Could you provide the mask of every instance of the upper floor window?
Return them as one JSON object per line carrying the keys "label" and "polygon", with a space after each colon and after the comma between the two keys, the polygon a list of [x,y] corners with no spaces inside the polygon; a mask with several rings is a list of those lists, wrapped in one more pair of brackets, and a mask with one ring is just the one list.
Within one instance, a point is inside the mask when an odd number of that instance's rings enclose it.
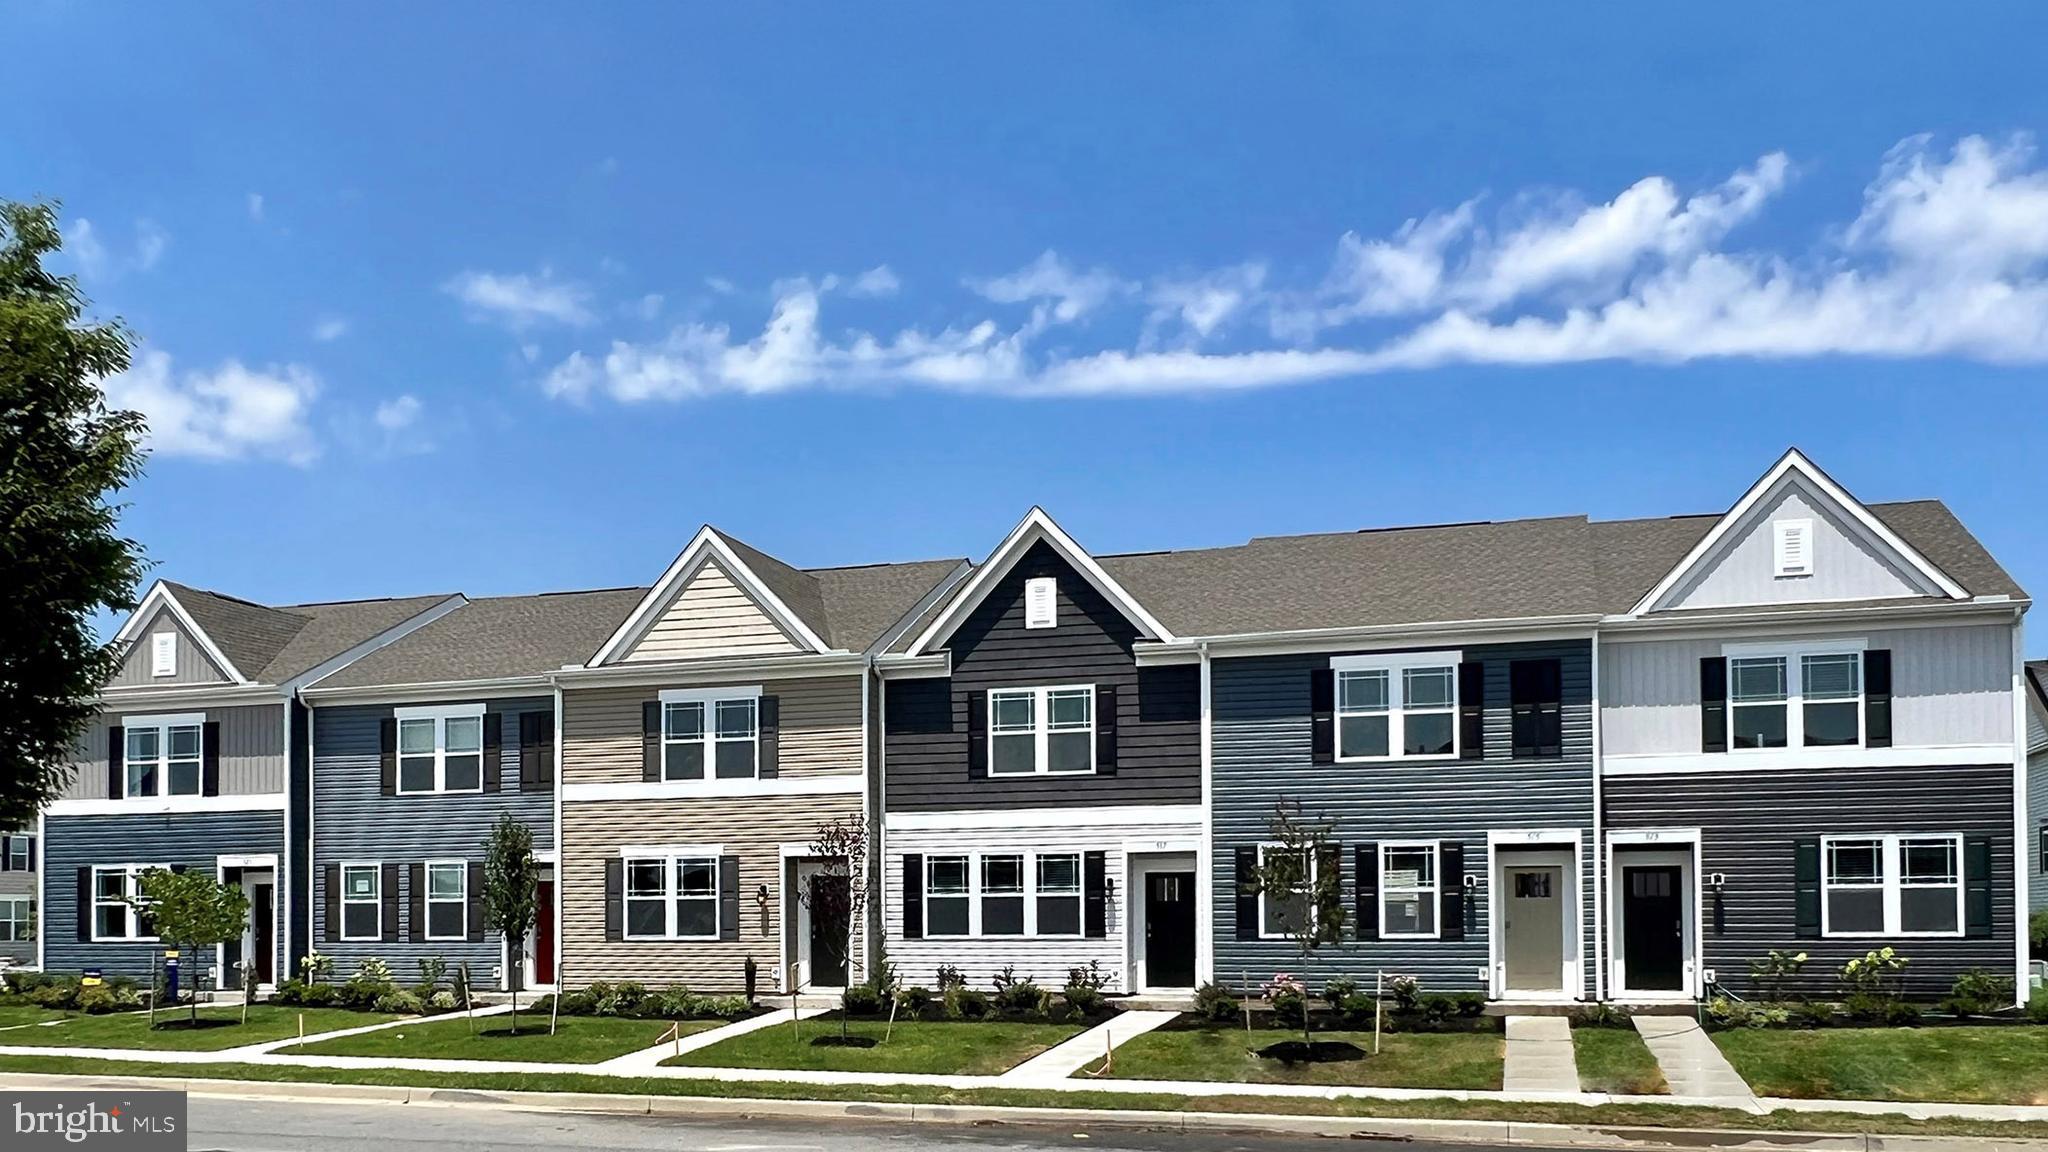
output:
{"label": "upper floor window", "polygon": [[718,940],[720,934],[718,900],[719,858],[714,854],[681,854],[669,856],[631,858],[624,861],[625,887],[624,937],[628,939]]}
{"label": "upper floor window", "polygon": [[125,797],[197,796],[202,792],[202,774],[204,718],[202,714],[163,716],[123,717]]}
{"label": "upper floor window", "polygon": [[1336,682],[1336,760],[1345,761],[1454,757],[1456,753],[1459,653],[1422,653],[1381,656],[1338,657],[1331,664]]}
{"label": "upper floor window", "polygon": [[21,872],[32,870],[34,858],[33,846],[35,838],[32,834],[20,833],[12,833],[0,839],[0,846],[4,846],[4,856],[0,856],[0,870]]}
{"label": "upper floor window", "polygon": [[1822,900],[1824,936],[1863,936],[1890,935],[1955,936],[1963,931],[1962,837],[1952,834],[1824,837],[1822,841]]}
{"label": "upper floor window", "polygon": [[448,708],[403,708],[396,710],[398,729],[397,793],[404,794],[482,792],[484,771],[483,734],[485,711],[483,704],[467,704]]}
{"label": "upper floor window", "polygon": [[1093,684],[996,690],[988,691],[989,771],[991,775],[1021,775],[1039,773],[1087,773],[1095,771],[1095,690]]}
{"label": "upper floor window", "polygon": [[1793,651],[1728,656],[1728,703],[1729,747],[1735,751],[1803,747],[1860,746],[1864,744],[1863,652],[1855,649]]}
{"label": "upper floor window", "polygon": [[759,772],[759,689],[748,689],[664,691],[661,695],[662,717],[661,779],[666,780],[704,780],[708,775],[717,779],[753,779]]}
{"label": "upper floor window", "polygon": [[140,876],[158,865],[111,865],[92,867],[92,938],[96,941],[116,940],[146,942],[156,940],[155,925],[145,908],[137,906],[141,900]]}

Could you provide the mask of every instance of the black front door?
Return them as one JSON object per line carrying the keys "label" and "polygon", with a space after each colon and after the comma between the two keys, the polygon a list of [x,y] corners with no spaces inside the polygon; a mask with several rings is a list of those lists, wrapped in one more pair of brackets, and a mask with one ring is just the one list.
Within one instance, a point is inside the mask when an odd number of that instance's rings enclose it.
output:
{"label": "black front door", "polygon": [[255,956],[253,957],[258,984],[274,984],[275,941],[274,936],[274,885],[270,883],[259,883],[254,886],[254,898],[251,903]]}
{"label": "black front door", "polygon": [[[849,942],[843,916],[823,914],[826,909],[842,910],[846,907],[849,877],[814,873],[809,880],[812,895],[808,945],[810,965],[810,984],[816,987],[843,988],[847,983]],[[820,896],[821,889],[827,889],[827,894]]]}
{"label": "black front door", "polygon": [[1192,988],[1195,983],[1196,916],[1193,872],[1154,872],[1147,874],[1145,906],[1146,982],[1156,988]]}
{"label": "black front door", "polygon": [[1680,991],[1683,987],[1684,944],[1681,869],[1677,866],[1622,866],[1625,982],[1629,991]]}

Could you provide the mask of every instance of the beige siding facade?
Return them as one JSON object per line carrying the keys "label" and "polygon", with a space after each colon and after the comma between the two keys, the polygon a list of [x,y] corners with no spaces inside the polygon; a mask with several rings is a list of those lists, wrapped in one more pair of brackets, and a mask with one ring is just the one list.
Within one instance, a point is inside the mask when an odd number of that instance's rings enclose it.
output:
{"label": "beige siding facade", "polygon": [[[784,779],[861,772],[861,692],[859,676],[832,677],[761,681],[763,693],[779,698],[778,771]],[[564,696],[562,781],[567,784],[624,783],[642,780],[642,704],[660,698],[658,686],[572,690]]]}
{"label": "beige siding facade", "polygon": [[[287,765],[284,703],[217,708],[136,706],[128,710],[128,715],[203,712],[208,720],[220,723],[220,794],[225,795],[270,795],[286,791]],[[73,776],[61,798],[69,800],[108,799],[108,735],[110,727],[121,722],[122,712],[112,712],[95,719],[88,727],[72,757]]]}
{"label": "beige siding facade", "polygon": [[[121,668],[109,684],[116,687],[124,687],[219,683],[226,682],[228,678],[221,669],[211,662],[188,630],[182,627],[166,606],[157,610],[146,626],[139,630]],[[174,675],[158,676],[152,674],[152,638],[158,633],[174,633],[177,637]]]}
{"label": "beige siding facade", "polygon": [[718,655],[757,655],[795,652],[801,650],[716,562],[707,562],[685,584],[680,593],[626,656],[627,661],[662,661]]}

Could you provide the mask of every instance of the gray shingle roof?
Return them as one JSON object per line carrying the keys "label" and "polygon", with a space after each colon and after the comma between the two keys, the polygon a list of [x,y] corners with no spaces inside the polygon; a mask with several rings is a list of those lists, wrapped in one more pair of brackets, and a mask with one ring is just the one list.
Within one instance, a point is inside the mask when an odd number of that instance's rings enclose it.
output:
{"label": "gray shingle roof", "polygon": [[268,606],[165,580],[165,584],[194,621],[244,677],[258,683],[280,683],[306,671],[398,625],[448,598],[448,594],[384,599]]}
{"label": "gray shingle roof", "polygon": [[318,682],[320,688],[439,683],[539,675],[588,660],[645,595],[646,587],[476,599]]}

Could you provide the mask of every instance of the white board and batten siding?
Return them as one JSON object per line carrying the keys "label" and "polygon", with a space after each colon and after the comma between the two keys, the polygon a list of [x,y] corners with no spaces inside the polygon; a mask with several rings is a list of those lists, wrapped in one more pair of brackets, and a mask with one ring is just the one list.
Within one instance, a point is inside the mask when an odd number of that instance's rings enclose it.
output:
{"label": "white board and batten siding", "polygon": [[1721,608],[1770,604],[1848,601],[1923,596],[1934,590],[1890,549],[1878,546],[1846,519],[1832,502],[1810,491],[1796,478],[1788,478],[1742,520],[1687,580],[1661,599],[1657,609]]}
{"label": "white board and batten siding", "polygon": [[629,661],[664,661],[716,655],[760,655],[790,653],[802,650],[753,599],[748,596],[716,562],[707,561],[686,583],[625,657]]}

